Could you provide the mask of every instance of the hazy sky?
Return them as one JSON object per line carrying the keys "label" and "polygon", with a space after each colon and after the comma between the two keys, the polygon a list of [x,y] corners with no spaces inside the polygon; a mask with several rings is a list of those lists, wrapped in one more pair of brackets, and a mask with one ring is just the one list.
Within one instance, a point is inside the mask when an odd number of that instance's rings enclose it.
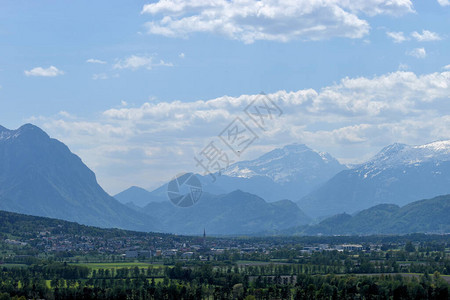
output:
{"label": "hazy sky", "polygon": [[[238,116],[259,136],[239,157],[228,152],[232,159],[251,159],[273,148],[296,142],[330,153],[344,163],[361,162],[392,142],[419,144],[450,138],[450,1],[368,0],[243,0],[87,1],[37,1],[1,0],[0,8],[0,125],[14,129],[27,122],[34,123],[68,145],[97,175],[99,181],[108,192],[115,193],[132,185],[153,188],[182,171],[201,172],[193,158],[212,141],[225,152],[229,150],[217,136]],[[263,132],[242,110],[263,90],[284,113],[274,117]]]}

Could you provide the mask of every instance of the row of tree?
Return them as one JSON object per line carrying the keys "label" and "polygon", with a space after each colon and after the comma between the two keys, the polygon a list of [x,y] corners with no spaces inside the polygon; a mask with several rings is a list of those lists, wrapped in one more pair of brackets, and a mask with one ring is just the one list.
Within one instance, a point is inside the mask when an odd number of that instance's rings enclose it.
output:
{"label": "row of tree", "polygon": [[52,263],[36,265],[26,268],[1,268],[0,300],[24,297],[28,299],[192,299],[449,299],[449,284],[436,272],[432,275],[412,276],[406,277],[399,275],[362,276],[356,275],[316,275],[306,274],[297,269],[279,268],[280,273],[295,271],[288,275],[263,275],[251,276],[249,270],[255,270],[254,266],[215,267],[208,263],[197,266],[185,266],[179,263],[172,267],[162,267],[163,277],[150,277],[146,269],[129,268],[127,272],[117,270],[114,276],[96,276],[84,267]]}

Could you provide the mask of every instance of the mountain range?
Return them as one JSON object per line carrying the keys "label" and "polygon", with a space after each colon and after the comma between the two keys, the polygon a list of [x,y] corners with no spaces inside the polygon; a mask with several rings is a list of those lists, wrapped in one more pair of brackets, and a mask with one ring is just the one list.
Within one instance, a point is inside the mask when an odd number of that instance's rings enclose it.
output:
{"label": "mountain range", "polygon": [[[353,215],[341,214],[328,218],[315,225],[304,225],[286,229],[278,230],[269,229],[262,232],[258,231],[251,234],[260,236],[265,235],[301,236],[362,235],[381,235],[420,233],[433,233],[441,234],[450,232],[450,220],[448,216],[450,212],[450,195],[413,202],[403,207],[389,204],[378,205]],[[96,227],[83,226],[76,223],[54,219],[0,211],[0,235],[9,234],[29,237],[31,232],[39,233],[50,228],[55,228],[59,231],[76,235],[113,236],[124,235],[136,235],[140,233],[113,229],[100,229]],[[200,232],[195,232],[197,236]]]}
{"label": "mountain range", "polygon": [[362,211],[353,215],[344,213],[333,216],[324,220],[318,224],[285,231],[282,234],[321,235],[359,235],[382,234],[431,233],[450,233],[450,194],[429,199],[416,201],[402,207],[392,204],[380,204]]}
{"label": "mountain range", "polygon": [[163,231],[180,234],[197,234],[206,228],[209,233],[218,235],[237,234],[248,234],[258,232],[262,230],[281,230],[296,226],[307,224],[312,220],[305,215],[295,203],[289,200],[284,200],[268,203],[263,199],[258,196],[239,190],[223,195],[214,195],[207,193],[203,193],[199,201],[193,206],[184,208],[176,207],[170,201],[160,202],[154,202],[150,203],[142,209],[139,209],[163,225]]}
{"label": "mountain range", "polygon": [[307,214],[314,217],[321,216],[328,216],[343,212],[352,213],[380,204],[387,203],[399,205],[404,205],[417,200],[450,193],[450,141],[441,141],[419,146],[410,146],[403,144],[394,144],[384,148],[375,156],[371,160],[352,169],[340,172],[323,185],[300,200],[298,204]]}
{"label": "mountain range", "polygon": [[238,191],[217,196],[204,193],[200,203],[190,208],[182,209],[176,207],[166,200],[162,203],[141,209],[123,204],[107,194],[98,184],[94,173],[74,154],[63,143],[51,138],[39,128],[29,123],[16,130],[9,130],[4,127],[0,128],[0,209],[13,212],[73,221],[83,224],[104,227],[112,227],[135,230],[186,233],[200,233],[206,227],[208,232],[220,234],[241,234],[258,231],[262,229],[284,229],[290,226],[308,223],[309,219],[301,211],[296,204],[288,200],[269,203],[255,195]]}
{"label": "mountain range", "polygon": [[[212,234],[254,234],[260,232],[276,232],[298,234],[354,234],[424,232],[448,232],[449,196],[419,201],[441,195],[450,194],[450,141],[442,141],[419,146],[396,144],[387,147],[366,163],[348,169],[328,154],[315,151],[304,145],[295,144],[276,149],[254,160],[235,163],[222,172],[215,183],[211,183],[210,176],[198,176],[203,185],[203,196],[196,205],[186,208],[175,207],[167,198],[167,184],[151,192],[135,187],[116,195],[120,202],[106,193],[97,182],[95,175],[66,145],[50,137],[38,127],[27,124],[16,130],[10,130],[0,126],[0,210],[67,220],[89,225],[145,231],[171,232],[181,234],[197,234],[205,229]],[[315,225],[309,216],[320,217],[323,221]]]}
{"label": "mountain range", "polygon": [[[203,190],[211,194],[218,195],[228,193],[237,189],[254,194],[268,201],[287,199],[297,201],[298,206],[309,216],[316,218],[323,218],[341,213],[354,213],[373,206],[386,203],[402,206],[417,200],[450,193],[450,141],[441,141],[424,145],[412,146],[401,144],[393,144],[384,148],[380,152],[367,162],[348,169],[328,154],[315,151],[304,145],[295,144],[276,149],[254,160],[235,163],[223,171],[221,176],[217,176],[217,181],[212,183],[210,177],[197,175],[203,185]],[[167,201],[167,184],[151,192],[134,187],[115,196],[123,203],[134,202],[135,205],[143,207],[145,203]],[[139,197],[135,196],[138,190]]]}
{"label": "mountain range", "polygon": [[[286,199],[297,200],[306,195],[346,168],[328,153],[315,151],[303,144],[292,144],[284,147],[275,149],[253,160],[243,161],[232,164],[220,173],[214,173],[216,180],[212,181],[210,175],[203,176],[198,174],[196,175],[202,183],[202,187],[205,192],[216,195],[226,194],[236,190],[240,190],[254,194],[270,202]],[[167,183],[155,190],[150,192],[138,187],[132,187],[114,196],[117,199],[123,203],[130,203],[142,207],[144,203],[167,201]]]}

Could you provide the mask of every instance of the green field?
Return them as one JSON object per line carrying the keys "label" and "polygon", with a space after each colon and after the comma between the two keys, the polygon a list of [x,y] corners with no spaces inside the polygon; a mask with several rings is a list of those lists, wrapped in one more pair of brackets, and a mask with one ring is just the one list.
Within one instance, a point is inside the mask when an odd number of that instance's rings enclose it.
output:
{"label": "green field", "polygon": [[278,259],[272,259],[269,261],[256,261],[244,260],[240,260],[236,261],[237,264],[241,266],[242,265],[256,266],[269,265],[271,264],[276,265],[281,265],[290,264],[286,261],[288,260]]}
{"label": "green field", "polygon": [[26,264],[10,263],[5,263],[0,265],[2,267],[13,268],[22,267],[24,268],[28,266]]}

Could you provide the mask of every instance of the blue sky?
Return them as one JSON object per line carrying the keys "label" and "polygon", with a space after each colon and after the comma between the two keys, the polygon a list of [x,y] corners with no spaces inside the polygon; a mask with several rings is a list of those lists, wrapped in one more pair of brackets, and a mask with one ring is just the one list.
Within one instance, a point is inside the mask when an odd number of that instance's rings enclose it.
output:
{"label": "blue sky", "polygon": [[250,159],[275,147],[295,142],[304,143],[317,150],[329,152],[345,163],[363,161],[391,142],[417,144],[450,138],[450,98],[450,2],[446,0],[434,1],[383,0],[349,1],[318,0],[282,1],[169,0],[165,1],[5,1],[0,2],[0,125],[14,129],[26,122],[34,123],[65,143],[92,168],[107,191],[114,193],[131,185],[154,187],[182,171],[196,171],[193,157],[236,116],[246,116],[241,112],[253,96],[264,90],[283,110],[283,117],[276,121],[241,158]]}

